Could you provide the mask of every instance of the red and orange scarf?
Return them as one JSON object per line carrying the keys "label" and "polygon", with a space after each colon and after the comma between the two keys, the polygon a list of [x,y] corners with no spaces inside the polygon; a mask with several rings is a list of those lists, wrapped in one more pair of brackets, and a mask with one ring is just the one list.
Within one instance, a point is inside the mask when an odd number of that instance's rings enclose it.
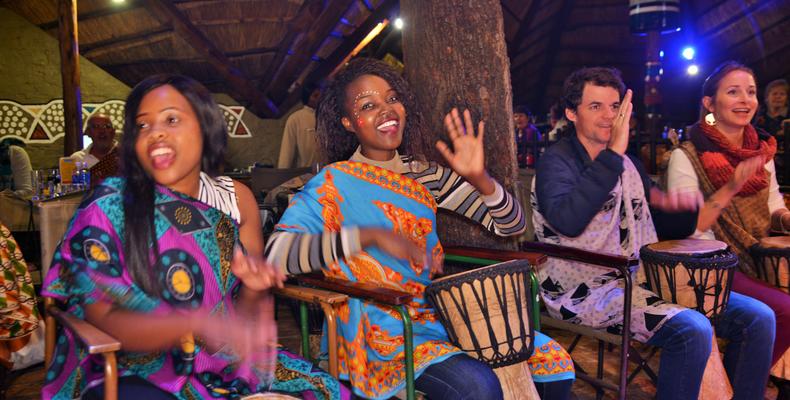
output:
{"label": "red and orange scarf", "polygon": [[[767,162],[772,159],[777,149],[776,139],[771,136],[760,137],[752,125],[747,125],[744,130],[743,145],[739,147],[729,142],[727,138],[714,126],[702,122],[692,126],[689,132],[690,139],[696,148],[700,159],[712,184],[718,189],[724,185],[731,179],[736,167],[741,161],[760,155],[764,157]],[[769,183],[767,174],[764,168],[760,168],[754,176],[749,179],[737,195],[742,196],[752,195],[767,187]]]}

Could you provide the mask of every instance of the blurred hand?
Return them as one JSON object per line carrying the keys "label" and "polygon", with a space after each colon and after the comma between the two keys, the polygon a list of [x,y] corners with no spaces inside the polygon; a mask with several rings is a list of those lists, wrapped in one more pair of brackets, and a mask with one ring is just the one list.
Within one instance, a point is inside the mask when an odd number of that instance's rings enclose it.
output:
{"label": "blurred hand", "polygon": [[426,254],[426,252],[406,237],[386,229],[374,228],[360,228],[360,237],[363,247],[372,245],[377,247],[386,253],[396,258],[407,260],[413,265],[419,268],[429,267],[433,271],[432,263]]}
{"label": "blurred hand", "polygon": [[687,190],[681,191],[671,190],[667,192],[663,192],[659,189],[653,188],[650,193],[650,205],[667,212],[674,212],[693,211],[698,209],[703,205],[704,201],[702,193],[698,190],[691,191]]}
{"label": "blurred hand", "polygon": [[736,194],[740,191],[745,183],[761,168],[765,165],[765,161],[763,156],[756,156],[739,163],[736,167],[732,177],[726,186]]}
{"label": "blurred hand", "polygon": [[221,351],[235,358],[252,362],[259,368],[266,368],[276,360],[277,340],[277,330],[274,318],[273,296],[268,295],[260,298],[257,305],[257,312],[253,315],[199,316],[198,329],[195,333],[205,340],[211,352]]}
{"label": "blurred hand", "polygon": [[234,255],[231,264],[231,270],[249,290],[260,292],[268,289],[272,287],[277,287],[282,288],[285,279],[285,275],[275,267],[267,262],[263,258],[249,256],[244,254],[241,248],[237,247],[234,251]]}
{"label": "blurred hand", "polygon": [[620,104],[617,116],[614,118],[611,132],[611,136],[608,144],[608,148],[621,155],[624,155],[628,147],[629,133],[629,122],[633,106],[631,101],[633,92],[628,88]]}

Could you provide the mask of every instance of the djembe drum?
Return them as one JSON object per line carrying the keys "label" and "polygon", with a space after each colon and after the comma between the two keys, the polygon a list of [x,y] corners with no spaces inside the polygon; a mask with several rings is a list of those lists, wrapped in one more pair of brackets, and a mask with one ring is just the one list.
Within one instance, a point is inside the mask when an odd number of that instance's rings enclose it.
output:
{"label": "djembe drum", "polygon": [[298,400],[299,398],[279,393],[271,392],[267,393],[259,393],[245,396],[240,398],[242,400]]}
{"label": "djembe drum", "polygon": [[683,239],[658,242],[643,246],[640,253],[647,280],[648,288],[664,300],[696,310],[714,321],[724,310],[729,299],[733,274],[738,263],[738,257],[729,250],[726,243],[714,240]]}
{"label": "djembe drum", "polygon": [[478,269],[447,276],[436,280],[426,288],[425,295],[434,308],[452,343],[471,356],[487,363],[493,368],[499,379],[506,399],[538,399],[526,360],[532,355],[534,331],[531,325],[530,290],[530,263],[525,260],[514,260]]}
{"label": "djembe drum", "polygon": [[[729,250],[726,243],[714,240],[685,239],[664,241],[643,246],[640,251],[649,289],[665,300],[696,310],[714,321],[722,314],[729,299],[733,274],[738,264],[738,257]],[[712,399],[731,398],[733,391],[723,366],[714,332],[711,353],[707,361],[700,388],[699,399]]]}
{"label": "djembe drum", "polygon": [[774,237],[766,237],[760,240],[760,242],[750,248],[750,252],[753,258],[756,269],[757,278],[770,284],[778,288],[786,293],[790,293],[790,272],[788,269],[788,260],[790,260],[790,236],[778,236]]}

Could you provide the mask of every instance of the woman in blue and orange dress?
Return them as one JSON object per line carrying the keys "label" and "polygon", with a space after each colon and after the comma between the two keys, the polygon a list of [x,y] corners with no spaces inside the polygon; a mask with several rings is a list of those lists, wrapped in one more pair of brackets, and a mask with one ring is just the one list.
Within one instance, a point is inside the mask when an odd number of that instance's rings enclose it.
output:
{"label": "woman in blue and orange dress", "polygon": [[[421,118],[415,105],[415,98],[404,78],[386,64],[377,60],[360,59],[351,62],[333,81],[325,91],[318,109],[318,133],[330,165],[318,173],[292,201],[266,248],[266,258],[285,272],[295,274],[319,270],[332,277],[377,284],[413,294],[413,301],[408,306],[414,325],[414,356],[416,387],[431,399],[489,399],[502,398],[502,387],[489,366],[463,353],[448,342],[447,333],[422,295],[434,273],[440,272],[443,254],[436,232],[436,210],[442,208],[470,218],[500,236],[518,235],[525,229],[525,219],[518,202],[487,174],[484,163],[483,122],[475,130],[468,110],[462,117],[456,109],[446,116],[445,123],[454,150],[441,141],[436,145],[451,168],[400,155],[399,150],[411,152],[406,143],[409,135],[419,135]],[[339,353],[341,377],[350,381],[355,393],[366,398],[383,399],[392,396],[405,386],[402,322],[391,310],[353,298],[340,312],[340,346]],[[543,398],[567,399],[574,376],[573,364],[569,356],[556,342],[538,332],[531,364],[534,379]]]}

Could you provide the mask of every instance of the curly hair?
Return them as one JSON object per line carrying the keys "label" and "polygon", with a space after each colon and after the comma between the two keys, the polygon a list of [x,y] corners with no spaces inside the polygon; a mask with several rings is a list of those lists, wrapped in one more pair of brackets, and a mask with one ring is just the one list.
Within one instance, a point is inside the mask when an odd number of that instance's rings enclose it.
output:
{"label": "curly hair", "polygon": [[346,88],[355,80],[364,75],[375,75],[385,80],[398,95],[407,115],[402,142],[398,149],[401,154],[414,154],[410,138],[419,138],[422,128],[422,116],[418,109],[415,96],[405,78],[400,75],[395,69],[382,61],[368,58],[359,58],[353,60],[344,67],[327,86],[323,92],[317,111],[317,134],[323,151],[324,163],[331,163],[348,159],[352,155],[359,143],[355,135],[345,129],[341,122],[341,118],[350,116],[348,111],[344,107],[346,96]]}
{"label": "curly hair", "polygon": [[619,70],[615,68],[599,67],[591,67],[589,68],[583,68],[575,71],[564,81],[563,88],[563,94],[560,103],[564,109],[576,110],[581,103],[584,87],[588,82],[596,86],[609,87],[616,89],[622,98],[626,89]]}
{"label": "curly hair", "polygon": [[187,99],[197,118],[200,127],[203,144],[201,160],[201,170],[214,177],[221,172],[227,140],[227,129],[221,111],[208,90],[198,82],[188,77],[172,74],[161,74],[149,77],[136,85],[128,96],[125,107],[125,117],[120,158],[120,172],[126,179],[124,194],[125,221],[124,246],[127,267],[134,281],[150,294],[158,296],[158,284],[151,271],[149,254],[152,249],[158,255],[154,221],[154,203],[155,183],[142,167],[135,151],[135,145],[140,132],[136,120],[140,105],[145,95],[158,88],[167,85],[171,86]]}

